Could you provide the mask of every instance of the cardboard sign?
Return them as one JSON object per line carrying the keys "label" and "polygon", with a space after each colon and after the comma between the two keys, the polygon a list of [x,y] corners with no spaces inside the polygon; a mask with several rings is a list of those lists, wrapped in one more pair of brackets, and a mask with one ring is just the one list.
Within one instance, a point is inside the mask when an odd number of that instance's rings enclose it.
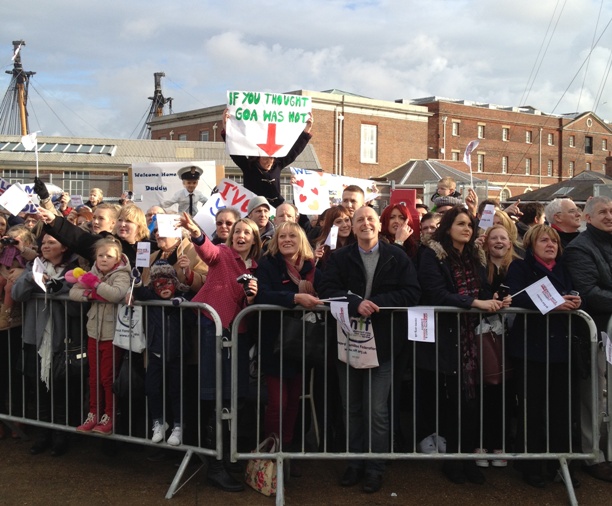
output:
{"label": "cardboard sign", "polygon": [[363,189],[366,202],[377,198],[379,194],[374,181],[313,171],[291,167],[291,172],[295,179],[293,186],[294,196],[294,203],[301,214],[318,214],[333,206],[341,204],[343,189],[350,185],[356,185]]}
{"label": "cardboard sign", "polygon": [[230,116],[226,126],[226,148],[229,154],[234,155],[279,157],[286,156],[304,129],[312,109],[311,97],[247,91],[227,91],[227,106]]}
{"label": "cardboard sign", "polygon": [[433,307],[417,306],[408,309],[408,340],[420,342],[424,342],[435,343],[435,312]]}
{"label": "cardboard sign", "polygon": [[[31,214],[35,214],[37,211],[37,205],[39,204],[39,200],[38,196],[33,189],[33,185],[24,185],[20,183],[15,183],[28,195],[27,201],[23,208],[12,214],[16,215],[20,212]],[[4,179],[0,178],[0,195],[3,195],[12,185]]]}
{"label": "cardboard sign", "polygon": [[[193,219],[208,237],[211,238],[216,229],[215,218],[218,211],[225,208],[236,208],[240,213],[241,217],[246,217],[250,199],[257,195],[231,179],[225,178],[218,183],[217,187],[219,191],[211,195],[206,203],[193,218]],[[275,215],[275,208],[270,205],[270,215]]]}
{"label": "cardboard sign", "polygon": [[17,183],[12,185],[0,195],[0,204],[13,215],[17,215],[30,203],[30,198],[20,183]]}
{"label": "cardboard sign", "polygon": [[160,205],[174,211],[178,211],[178,204],[162,205],[165,201],[171,200],[175,193],[184,188],[182,181],[177,175],[177,171],[184,167],[193,165],[201,168],[203,173],[198,182],[197,190],[208,196],[216,184],[216,166],[214,161],[187,161],[181,162],[137,163],[132,165],[130,172],[134,203],[144,211],[155,205]]}

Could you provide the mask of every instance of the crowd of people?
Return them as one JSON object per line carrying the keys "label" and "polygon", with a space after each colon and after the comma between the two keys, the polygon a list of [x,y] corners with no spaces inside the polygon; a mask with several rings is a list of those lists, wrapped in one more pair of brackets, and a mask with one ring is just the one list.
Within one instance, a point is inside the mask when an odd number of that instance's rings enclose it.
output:
{"label": "crowd of people", "polygon": [[[477,452],[481,459],[444,461],[443,472],[452,483],[484,483],[483,466],[505,467],[504,452],[567,452],[580,446],[586,452],[600,447],[591,430],[593,418],[600,416],[591,399],[589,365],[580,368],[573,341],[588,343],[589,337],[577,318],[562,314],[585,308],[604,332],[607,328],[612,299],[612,201],[605,197],[591,197],[582,211],[569,199],[556,199],[546,205],[513,205],[503,211],[493,198],[480,203],[471,189],[463,198],[450,178],[441,179],[431,203],[394,203],[377,212],[358,185],[345,187],[340,204],[313,218],[300,215],[294,205],[281,199],[276,178],[255,178],[262,195],[250,199],[246,218],[233,208],[220,209],[215,218],[215,233],[208,238],[192,218],[195,170],[184,171],[186,194],[176,196],[183,208],[175,225],[182,230],[182,237],[161,237],[154,217],[167,212],[161,205],[143,211],[127,199],[122,206],[104,203],[101,190],[93,189],[86,206],[71,210],[63,196],[53,202],[40,179],[34,186],[42,201],[38,213],[20,218],[0,216],[0,287],[1,293],[0,330],[22,328],[10,362],[30,393],[36,392],[38,419],[74,427],[79,432],[106,435],[125,430],[118,422],[122,403],[113,387],[123,360],[133,360],[142,371],[149,413],[132,413],[147,420],[153,443],[192,444],[200,429],[209,448],[216,442],[216,395],[227,405],[234,390],[242,400],[248,396],[253,342],[260,345],[258,370],[266,390],[261,438],[277,432],[285,449],[297,451],[303,444],[297,428],[305,372],[301,361],[280,358],[276,345],[281,325],[280,313],[264,312],[260,321],[244,320],[239,330],[237,384],[232,383],[229,354],[222,354],[222,392],[216,391],[216,329],[210,313],[179,310],[183,300],[207,304],[217,312],[227,339],[237,314],[253,303],[312,309],[331,297],[347,300],[349,317],[371,322],[378,366],[358,370],[332,357],[323,374],[326,431],[349,453],[401,451],[402,430],[398,414],[403,408],[402,381],[408,371],[414,380],[414,445],[432,440],[439,452],[442,439],[447,453]],[[503,339],[508,370],[498,382],[483,382],[479,327],[484,320],[479,313],[440,313],[436,320],[436,343],[410,344],[406,338],[407,319],[386,309],[419,306],[478,308]],[[172,300],[173,306],[146,307],[146,361],[113,346],[118,307],[131,301]],[[550,317],[532,313],[509,318],[498,312],[508,307],[537,308],[524,289],[546,275],[565,300]],[[88,382],[67,388],[54,371],[63,351],[81,338],[89,359]],[[350,460],[339,482],[346,487],[360,484],[367,493],[382,488],[385,460]],[[226,491],[241,491],[244,485],[232,473],[237,467],[227,460],[208,459],[208,482]],[[526,483],[539,488],[558,475],[558,462],[528,460],[518,466]],[[68,451],[67,431],[43,429],[29,451],[34,455],[48,450],[57,457]],[[32,268],[37,257],[41,262],[47,295],[67,294],[72,302],[64,306],[31,295],[42,292]],[[284,160],[239,159],[241,169],[262,174],[282,169]],[[585,463],[585,470],[595,478],[612,482],[612,468],[600,451],[595,460]],[[136,269],[137,243],[151,242],[150,267]],[[488,203],[495,207],[493,226],[480,231],[477,221]],[[308,141],[312,119],[289,157],[296,157]],[[7,410],[8,383],[4,377],[0,390],[0,409]],[[603,395],[605,361],[599,352],[599,395]],[[28,407],[19,405],[28,395],[12,397],[17,413]],[[333,226],[338,232],[334,249],[327,240]],[[290,467],[292,477],[303,474],[295,460]],[[580,436],[573,439],[573,425],[580,426]],[[230,439],[223,424],[223,440]]]}

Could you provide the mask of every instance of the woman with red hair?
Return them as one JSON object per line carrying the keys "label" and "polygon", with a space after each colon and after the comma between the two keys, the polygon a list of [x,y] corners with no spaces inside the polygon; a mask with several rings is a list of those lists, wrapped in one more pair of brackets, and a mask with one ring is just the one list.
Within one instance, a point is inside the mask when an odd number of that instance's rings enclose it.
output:
{"label": "woman with red hair", "polygon": [[399,203],[388,205],[381,214],[381,234],[389,243],[398,245],[404,250],[411,259],[415,259],[418,248],[417,240],[418,234],[414,234],[413,223],[412,218],[406,205]]}

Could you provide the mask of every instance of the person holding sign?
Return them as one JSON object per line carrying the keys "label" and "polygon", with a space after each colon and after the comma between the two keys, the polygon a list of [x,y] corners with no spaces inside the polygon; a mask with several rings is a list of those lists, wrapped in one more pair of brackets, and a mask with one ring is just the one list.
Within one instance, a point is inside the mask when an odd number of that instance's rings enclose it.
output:
{"label": "person holding sign", "polygon": [[[358,453],[369,451],[387,453],[390,449],[390,419],[388,402],[391,388],[392,362],[406,336],[407,320],[398,313],[381,312],[381,307],[406,307],[418,304],[420,293],[415,267],[405,253],[395,246],[379,240],[381,228],[379,217],[373,208],[365,206],[355,211],[352,228],[358,242],[333,252],[327,263],[319,293],[320,298],[347,297],[349,317],[360,319],[367,325],[372,324],[375,347],[379,366],[368,369],[357,369],[337,360],[337,366],[344,414],[343,419],[348,421],[348,451]],[[363,480],[363,491],[370,493],[380,490],[386,462],[379,460],[355,460],[350,462],[341,480],[341,486],[354,486]]]}
{"label": "person holding sign", "polygon": [[[518,418],[525,424],[519,423],[518,442],[524,452],[535,453],[550,451],[563,453],[569,451],[571,437],[569,404],[571,375],[568,365],[570,341],[570,322],[567,316],[556,314],[545,316],[538,314],[529,314],[515,319],[508,341],[508,354],[514,359],[519,405],[524,411]],[[526,251],[524,260],[515,260],[509,267],[506,282],[513,297],[513,305],[529,309],[537,309],[536,304],[523,289],[546,277],[565,300],[555,308],[564,312],[580,309],[582,302],[580,296],[573,289],[572,280],[563,261],[561,243],[558,233],[548,225],[536,225],[528,230],[523,239],[523,245]],[[529,485],[540,488],[546,486],[541,461],[526,460],[523,464],[523,478]],[[558,461],[550,461],[547,470],[557,473]],[[522,448],[526,436],[527,448]],[[547,291],[543,290],[542,296],[546,297]],[[578,324],[574,323],[574,332]]]}
{"label": "person holding sign", "polygon": [[[245,187],[257,195],[265,197],[272,206],[276,207],[286,201],[280,192],[281,170],[292,164],[305,148],[312,136],[310,133],[314,120],[312,113],[309,114],[306,126],[286,156],[282,157],[259,156],[259,157],[236,155],[229,155],[243,173]],[[227,123],[231,116],[227,108],[223,114],[223,130],[220,134],[225,142],[226,138],[225,132]]]}
{"label": "person holding sign", "polygon": [[[211,306],[217,311],[222,323],[224,335],[229,337],[232,323],[238,313],[246,306],[253,303],[258,291],[257,279],[252,275],[257,267],[257,261],[261,252],[261,244],[258,226],[249,218],[241,218],[233,224],[226,244],[215,245],[205,236],[200,228],[186,212],[180,216],[180,225],[188,231],[198,255],[208,266],[208,276],[205,284],[193,298],[191,302],[202,302]],[[216,439],[215,422],[216,370],[216,331],[214,322],[205,311],[200,316],[201,335],[200,340],[200,394],[202,402],[202,419],[205,424],[205,442],[208,447],[213,447]],[[223,401],[229,403],[231,388],[238,389],[238,395],[243,398],[248,392],[248,346],[244,343],[238,347],[238,362],[239,366],[238,385],[232,385],[230,375],[230,357],[223,353]],[[243,484],[227,473],[222,462],[212,458],[208,458],[207,482],[225,491],[234,492],[243,490]],[[247,330],[240,328],[241,335]],[[240,282],[240,278],[246,279],[245,283]]]}
{"label": "person holding sign", "polygon": [[[479,378],[476,327],[479,318],[464,313],[458,322],[457,315],[450,313],[440,313],[436,321],[436,343],[416,343],[415,358],[418,367],[416,379],[417,399],[417,439],[421,440],[430,435],[439,425],[439,434],[447,439],[447,453],[458,453],[461,440],[461,451],[471,451],[478,446],[478,392],[477,383]],[[456,205],[445,212],[438,227],[429,240],[424,243],[419,262],[419,281],[423,293],[420,304],[435,306],[451,306],[468,309],[475,308],[494,313],[503,307],[503,302],[494,298],[486,279],[485,269],[475,245],[476,223],[469,210],[462,205]],[[443,472],[452,483],[462,484],[467,480],[474,483],[483,484],[485,479],[473,460],[444,462]],[[460,425],[462,434],[457,434]],[[435,399],[440,402],[436,408]],[[439,417],[436,423],[436,412]]]}

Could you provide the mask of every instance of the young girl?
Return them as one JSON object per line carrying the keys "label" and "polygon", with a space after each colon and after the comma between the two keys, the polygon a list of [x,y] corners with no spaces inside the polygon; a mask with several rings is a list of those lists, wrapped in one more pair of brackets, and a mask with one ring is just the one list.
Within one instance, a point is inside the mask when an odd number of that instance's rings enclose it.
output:
{"label": "young girl", "polygon": [[37,252],[32,248],[35,242],[34,235],[24,226],[18,225],[11,228],[0,241],[0,295],[2,302],[0,309],[0,330],[21,324],[21,317],[20,306],[14,308],[15,304],[11,295],[11,290],[14,283],[23,273],[26,263],[32,260],[37,256]]}
{"label": "young girl", "polygon": [[[106,435],[113,433],[114,403],[112,385],[114,380],[113,367],[118,370],[117,361],[121,355],[112,344],[117,316],[117,304],[124,300],[130,286],[130,262],[122,252],[121,244],[115,238],[107,237],[97,241],[94,246],[95,254],[95,263],[91,271],[81,276],[70,291],[70,299],[77,301],[92,301],[90,309],[87,314],[90,399],[90,409],[86,421],[76,429],[82,432],[94,432]],[[114,304],[109,304],[93,301],[107,301]],[[99,418],[100,412],[105,414]]]}

